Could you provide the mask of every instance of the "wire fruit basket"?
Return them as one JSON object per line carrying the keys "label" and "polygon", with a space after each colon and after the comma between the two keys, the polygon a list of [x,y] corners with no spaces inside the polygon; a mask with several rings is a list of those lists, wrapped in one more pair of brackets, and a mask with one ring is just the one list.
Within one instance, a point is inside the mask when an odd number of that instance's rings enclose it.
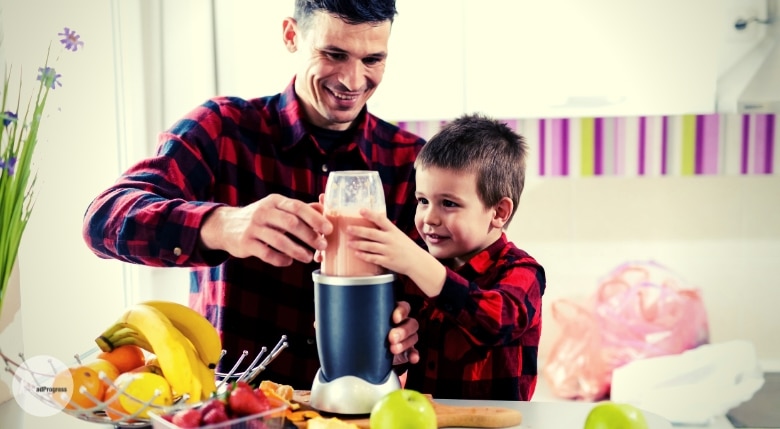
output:
{"label": "wire fruit basket", "polygon": [[[128,386],[117,386],[111,378],[101,371],[98,378],[117,392],[109,398],[99,399],[93,396],[82,386],[80,393],[88,398],[95,405],[87,408],[69,404],[66,408],[53,395],[62,394],[51,387],[52,381],[60,370],[53,362],[49,362],[50,369],[43,370],[28,364],[29,360],[20,352],[18,361],[6,355],[0,349],[0,357],[4,362],[6,371],[12,374],[15,380],[27,396],[33,397],[45,405],[85,421],[110,425],[117,429],[134,428],[151,428],[151,419],[146,415],[168,413],[187,408],[196,408],[203,405],[203,401],[188,404],[185,397],[174,398],[173,405],[164,407],[155,404],[155,400],[161,393],[158,389],[149,400],[142,400],[125,391]],[[228,372],[216,372],[217,393],[221,391],[234,381],[252,382],[288,345],[286,336],[282,336],[280,340],[270,351],[264,346],[248,365],[243,365],[250,354],[245,349]],[[130,414],[112,406],[112,405],[122,397],[139,404],[136,410]],[[97,347],[83,354],[74,356],[77,365],[82,365],[83,360],[97,352]],[[222,355],[226,355],[224,349]]]}

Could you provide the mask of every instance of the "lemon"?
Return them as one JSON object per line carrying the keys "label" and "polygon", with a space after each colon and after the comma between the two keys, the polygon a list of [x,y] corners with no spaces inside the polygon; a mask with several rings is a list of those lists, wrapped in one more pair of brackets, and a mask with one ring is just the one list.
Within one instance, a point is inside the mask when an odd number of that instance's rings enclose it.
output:
{"label": "lemon", "polygon": [[[96,359],[84,365],[85,366],[92,369],[100,375],[101,372],[112,382],[117,379],[120,373],[114,364],[104,359]],[[107,381],[103,381],[101,378],[101,382],[106,386],[106,390],[110,385]]]}
{"label": "lemon", "polygon": [[116,386],[121,393],[119,397],[119,404],[128,414],[132,414],[142,409],[144,410],[137,416],[144,418],[150,417],[147,412],[149,407],[146,403],[161,407],[169,406],[173,404],[173,397],[170,385],[166,379],[160,375],[152,372],[128,372],[120,375],[115,381]]}

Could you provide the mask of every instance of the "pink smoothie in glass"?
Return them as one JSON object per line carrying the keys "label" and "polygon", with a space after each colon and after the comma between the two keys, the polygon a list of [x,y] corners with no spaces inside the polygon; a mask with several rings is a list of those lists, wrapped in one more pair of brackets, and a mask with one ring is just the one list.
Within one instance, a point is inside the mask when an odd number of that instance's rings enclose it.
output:
{"label": "pink smoothie in glass", "polygon": [[371,276],[385,273],[380,266],[370,263],[364,261],[355,256],[355,250],[348,246],[349,237],[346,231],[347,227],[351,225],[369,227],[376,227],[372,222],[359,216],[326,215],[329,221],[333,224],[334,228],[333,232],[326,237],[328,245],[322,256],[322,261],[321,270],[323,275],[352,277],[363,276]]}

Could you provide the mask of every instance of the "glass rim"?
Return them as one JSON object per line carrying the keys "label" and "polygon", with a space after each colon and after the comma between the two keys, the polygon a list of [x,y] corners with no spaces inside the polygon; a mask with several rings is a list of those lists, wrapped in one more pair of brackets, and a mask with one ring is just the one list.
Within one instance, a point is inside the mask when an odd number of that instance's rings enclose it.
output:
{"label": "glass rim", "polygon": [[348,176],[364,176],[371,175],[371,176],[380,174],[379,172],[374,170],[338,170],[336,171],[330,171],[329,176],[335,175]]}

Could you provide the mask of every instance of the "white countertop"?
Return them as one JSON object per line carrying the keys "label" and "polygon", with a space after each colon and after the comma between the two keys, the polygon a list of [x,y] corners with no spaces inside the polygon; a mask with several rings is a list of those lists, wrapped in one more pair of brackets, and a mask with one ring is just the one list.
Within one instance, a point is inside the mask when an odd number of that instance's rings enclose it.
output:
{"label": "white countertop", "polygon": [[[537,385],[532,402],[576,402],[570,400],[557,397],[552,393],[547,382],[540,377]],[[673,428],[689,429],[734,429],[734,427],[726,416],[715,416],[707,425],[703,426],[673,425]],[[765,372],[780,372],[780,359],[760,359],[760,368]],[[759,428],[743,428],[746,429],[761,429]]]}
{"label": "white countertop", "polygon": [[[486,401],[436,400],[440,403],[450,405],[469,405],[500,406],[517,409],[523,413],[524,423],[512,429],[557,429],[582,427],[585,417],[593,404],[589,402],[573,401],[555,397],[551,392],[546,382],[540,378],[532,402]],[[110,428],[112,425],[104,425],[83,421],[64,413],[59,413],[49,417],[37,417],[23,412],[15,400],[12,399],[0,405],[0,427],[19,429],[46,429],[50,428],[67,429],[89,429]],[[680,428],[701,429],[734,429],[726,416],[718,416],[705,426],[673,426],[659,416],[651,415],[649,421],[652,429]],[[769,372],[780,372],[780,360],[762,361],[762,370]]]}
{"label": "white countertop", "polygon": [[[482,401],[447,400],[437,400],[437,402],[448,405],[465,405],[500,406],[519,410],[523,415],[523,424],[510,429],[553,429],[576,428],[582,427],[586,416],[593,404],[585,402],[565,401],[548,402]],[[37,417],[24,413],[13,398],[0,406],[0,427],[4,428],[25,429],[46,429],[50,428],[67,429],[87,429],[110,428],[111,426],[82,421],[64,413],[60,413],[49,417]],[[646,414],[650,429],[673,429],[672,425],[660,417]],[[734,429],[725,417],[718,419],[708,426],[696,426],[695,429]]]}
{"label": "white countertop", "polygon": [[[549,404],[552,403],[566,404],[577,403],[582,404],[588,410],[592,407],[592,403],[584,401],[573,401],[557,397],[552,394],[547,383],[540,380],[537,385],[535,393],[531,403]],[[735,429],[730,422],[725,416],[718,416],[711,421],[709,425],[703,426],[695,426],[673,425],[669,424],[667,427],[677,428],[706,429]],[[578,426],[561,426],[561,428],[566,427],[581,427],[584,422],[583,416]],[[530,429],[535,426],[520,426],[524,429]],[[579,414],[583,412],[579,409],[573,409]],[[543,426],[537,426],[540,428]]]}

